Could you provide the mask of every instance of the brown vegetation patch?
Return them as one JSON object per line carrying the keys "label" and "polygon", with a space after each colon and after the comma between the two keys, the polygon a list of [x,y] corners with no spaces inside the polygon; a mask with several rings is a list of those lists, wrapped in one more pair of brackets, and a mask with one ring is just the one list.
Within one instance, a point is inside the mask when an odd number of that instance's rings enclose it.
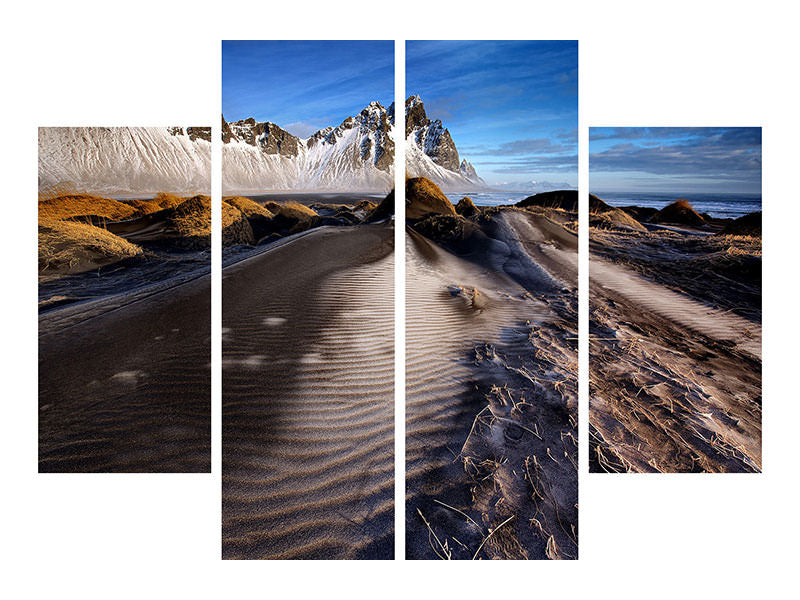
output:
{"label": "brown vegetation patch", "polygon": [[245,217],[249,218],[254,215],[260,215],[268,218],[272,217],[274,213],[265,207],[249,198],[240,196],[234,196],[232,197],[223,197],[223,203],[226,203],[238,209]]}
{"label": "brown vegetation patch", "polygon": [[475,215],[479,212],[478,209],[472,200],[472,199],[467,196],[465,196],[458,202],[455,208],[456,212],[460,215],[467,218],[471,217]]}
{"label": "brown vegetation patch", "polygon": [[255,242],[253,230],[245,214],[236,206],[223,200],[221,217],[222,225],[222,243],[223,247],[242,244],[252,244]]}
{"label": "brown vegetation patch", "polygon": [[38,232],[39,275],[63,275],[84,272],[142,254],[141,248],[116,235],[96,226],[80,223],[49,218],[40,218]]}
{"label": "brown vegetation patch", "polygon": [[163,192],[161,192],[150,200],[131,200],[124,203],[136,209],[138,215],[143,215],[152,214],[162,210],[175,207],[184,202],[187,198]]}
{"label": "brown vegetation patch", "polygon": [[92,216],[112,221],[122,220],[137,215],[137,210],[133,207],[116,200],[88,194],[71,194],[39,199],[38,212],[40,219],[66,219],[75,217]]}

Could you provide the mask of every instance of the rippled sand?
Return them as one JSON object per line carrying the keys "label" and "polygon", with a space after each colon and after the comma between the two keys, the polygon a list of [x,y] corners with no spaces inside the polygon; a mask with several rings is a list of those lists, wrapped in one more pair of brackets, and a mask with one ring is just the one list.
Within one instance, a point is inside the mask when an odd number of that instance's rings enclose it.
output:
{"label": "rippled sand", "polygon": [[228,559],[293,558],[392,558],[394,553],[394,477],[393,434],[394,380],[393,228],[390,223],[342,228],[319,228],[223,270],[223,557]]}

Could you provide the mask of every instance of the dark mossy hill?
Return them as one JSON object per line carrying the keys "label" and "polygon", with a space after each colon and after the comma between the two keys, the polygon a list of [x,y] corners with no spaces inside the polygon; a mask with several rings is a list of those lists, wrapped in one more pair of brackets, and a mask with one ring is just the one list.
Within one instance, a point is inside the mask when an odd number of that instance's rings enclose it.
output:
{"label": "dark mossy hill", "polygon": [[696,212],[687,199],[678,199],[657,212],[650,218],[650,222],[661,224],[672,224],[698,226],[705,224],[705,221],[701,215]]}
{"label": "dark mossy hill", "polygon": [[753,212],[733,220],[726,224],[721,233],[724,235],[746,235],[750,236],[761,237],[762,233],[762,211]]}
{"label": "dark mossy hill", "polygon": [[518,202],[515,206],[522,208],[529,207],[557,208],[571,212],[578,212],[578,190],[558,190],[556,191],[550,191],[537,194],[528,197]]}
{"label": "dark mossy hill", "polygon": [[658,209],[650,207],[627,206],[619,208],[638,221],[643,222],[649,221],[653,216],[659,212]]}
{"label": "dark mossy hill", "polygon": [[[364,223],[373,223],[391,217],[395,211],[395,191],[393,188],[383,200],[368,213],[364,219]],[[363,201],[357,207],[366,206]]]}

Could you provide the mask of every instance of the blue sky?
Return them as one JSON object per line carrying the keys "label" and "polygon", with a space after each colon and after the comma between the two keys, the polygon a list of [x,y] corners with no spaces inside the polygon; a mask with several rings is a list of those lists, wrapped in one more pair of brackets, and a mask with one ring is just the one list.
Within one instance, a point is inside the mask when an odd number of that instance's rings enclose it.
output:
{"label": "blue sky", "polygon": [[440,119],[449,130],[461,157],[473,163],[479,174],[490,184],[514,182],[545,181],[577,187],[577,128],[578,42],[572,41],[408,41],[406,45],[406,96],[420,94],[429,118]]}
{"label": "blue sky", "polygon": [[222,41],[222,106],[225,119],[231,121],[252,117],[259,121],[270,121],[301,137],[307,137],[322,127],[339,125],[346,117],[356,114],[374,99],[387,107],[394,99],[394,41]]}
{"label": "blue sky", "polygon": [[761,129],[723,127],[701,128],[662,127],[658,128],[590,128],[590,187],[592,192],[634,192],[687,193],[736,193],[761,194]]}

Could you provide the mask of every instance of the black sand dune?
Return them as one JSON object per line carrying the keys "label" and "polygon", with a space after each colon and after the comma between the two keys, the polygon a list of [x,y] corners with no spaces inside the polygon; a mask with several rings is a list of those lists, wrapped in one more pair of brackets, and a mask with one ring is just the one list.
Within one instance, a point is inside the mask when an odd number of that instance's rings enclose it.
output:
{"label": "black sand dune", "polygon": [[411,229],[407,238],[406,525],[406,552],[409,559],[565,559],[577,557],[577,320],[575,287],[577,280],[577,244],[575,236],[543,216],[516,209],[500,209],[481,223],[481,232],[452,245],[457,255]]}
{"label": "black sand dune", "polygon": [[210,275],[206,275],[184,276],[177,285],[174,279],[133,292],[49,311],[39,316],[39,472],[210,472]]}
{"label": "black sand dune", "polygon": [[386,223],[342,228],[322,227],[298,235],[223,270],[223,489],[222,554],[225,559],[300,558],[340,558],[389,559],[394,553],[393,391],[394,382],[393,225]]}

